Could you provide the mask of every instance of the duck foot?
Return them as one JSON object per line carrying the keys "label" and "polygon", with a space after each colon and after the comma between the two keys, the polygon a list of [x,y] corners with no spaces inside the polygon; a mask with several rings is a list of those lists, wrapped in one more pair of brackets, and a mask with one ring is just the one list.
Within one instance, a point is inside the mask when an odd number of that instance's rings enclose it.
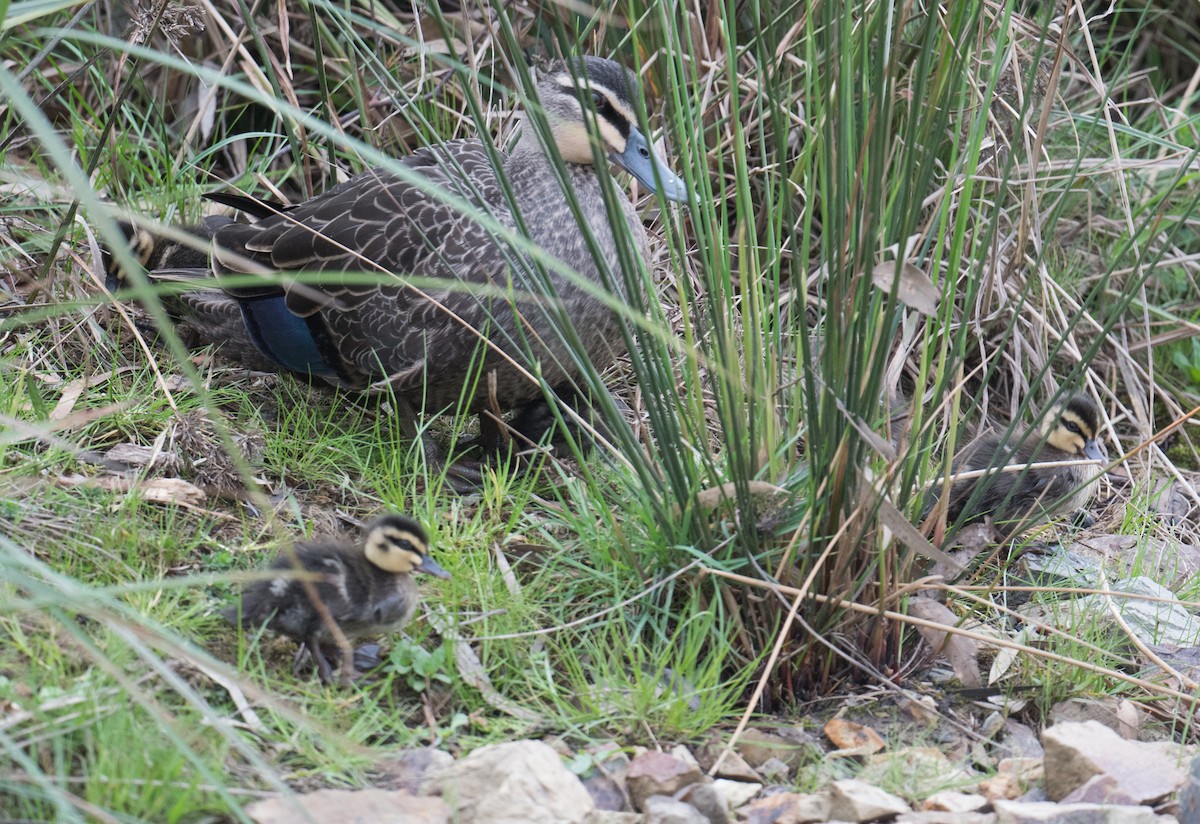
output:
{"label": "duck foot", "polygon": [[380,644],[372,642],[354,648],[352,660],[354,668],[361,674],[377,668],[382,664],[382,648]]}
{"label": "duck foot", "polygon": [[[310,657],[315,666],[320,682],[326,686],[336,682],[342,686],[350,686],[363,675],[356,666],[356,654],[354,649],[348,645],[344,650],[337,647],[323,648],[320,642],[313,636],[299,645],[293,661],[293,675],[299,676],[305,664]],[[340,658],[340,665],[335,679],[334,670],[329,660],[331,656]]]}

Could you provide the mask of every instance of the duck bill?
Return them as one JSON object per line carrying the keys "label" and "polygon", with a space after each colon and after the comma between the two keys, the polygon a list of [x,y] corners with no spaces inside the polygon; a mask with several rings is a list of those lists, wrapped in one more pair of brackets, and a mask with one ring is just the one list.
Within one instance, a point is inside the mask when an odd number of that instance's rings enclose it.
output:
{"label": "duck bill", "polygon": [[691,201],[686,185],[653,151],[644,135],[635,127],[631,127],[626,142],[624,151],[618,154],[614,152],[610,154],[610,160],[632,175],[640,182],[653,191],[660,192],[668,200],[681,203],[687,203]]}
{"label": "duck bill", "polygon": [[421,562],[415,568],[415,570],[421,572],[429,574],[439,578],[448,579],[451,577],[447,571],[429,557],[425,556]]}
{"label": "duck bill", "polygon": [[1084,452],[1085,457],[1094,460],[1107,462],[1107,457],[1100,447],[1098,441],[1094,440],[1090,440],[1085,443]]}

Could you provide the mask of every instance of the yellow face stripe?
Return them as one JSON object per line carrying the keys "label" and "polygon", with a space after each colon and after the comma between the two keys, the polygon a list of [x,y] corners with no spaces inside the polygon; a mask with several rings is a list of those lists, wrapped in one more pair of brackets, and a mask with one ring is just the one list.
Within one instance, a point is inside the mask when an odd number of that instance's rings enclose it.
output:
{"label": "yellow face stripe", "polygon": [[[630,107],[614,91],[599,83],[583,78],[575,78],[565,73],[560,73],[553,78],[553,82],[566,94],[570,95],[577,105],[581,103],[575,96],[576,89],[580,89],[603,96],[615,115],[623,120],[627,128],[636,124],[636,116]],[[612,122],[612,118],[605,113],[597,112],[597,122],[601,138],[610,149],[618,154],[625,152],[626,140],[619,125]],[[584,120],[582,106],[580,112],[580,121]]]}
{"label": "yellow face stripe", "polygon": [[384,526],[371,531],[364,542],[364,554],[367,560],[382,570],[393,573],[405,573],[410,572],[423,562],[427,549],[424,539],[410,530],[389,526]]}

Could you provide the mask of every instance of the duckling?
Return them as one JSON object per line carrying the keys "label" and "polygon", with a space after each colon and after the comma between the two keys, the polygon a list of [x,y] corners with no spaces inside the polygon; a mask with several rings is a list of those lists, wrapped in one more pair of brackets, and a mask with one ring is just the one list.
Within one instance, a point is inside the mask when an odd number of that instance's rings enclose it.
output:
{"label": "duckling", "polygon": [[[153,281],[188,281],[192,287],[165,298],[167,312],[227,357],[253,368],[304,375],[350,391],[391,392],[408,421],[417,413],[518,411],[513,428],[545,426],[543,388],[528,375],[537,374],[565,400],[578,399],[581,353],[601,372],[623,352],[624,340],[609,301],[601,297],[609,268],[620,291],[623,250],[612,222],[622,223],[636,257],[647,258],[646,232],[632,204],[622,198],[616,214],[610,215],[596,158],[608,159],[671,201],[693,203],[684,183],[654,152],[635,118],[640,94],[636,74],[613,61],[590,56],[557,61],[537,81],[537,96],[551,130],[552,152],[527,117],[517,143],[508,154],[491,152],[481,139],[458,140],[418,150],[400,162],[427,187],[379,168],[365,172],[306,202],[288,206],[237,196],[217,198],[258,219],[248,224],[217,216],[182,231],[194,236],[200,249],[157,254],[153,236],[125,226],[125,235]],[[574,276],[545,266],[545,283],[527,254],[502,240],[496,232],[428,191],[429,186],[465,201],[511,231],[519,232]],[[108,254],[108,288],[123,287],[126,273]],[[232,285],[223,275],[258,274],[257,283]],[[376,274],[371,282],[342,277],[347,271]],[[446,286],[413,286],[411,279],[443,280]],[[553,154],[564,160],[566,174],[561,181]],[[544,431],[521,432],[536,443]],[[323,278],[297,277],[297,273],[325,273]],[[578,215],[563,190],[570,188]]]}
{"label": "duckling", "polygon": [[[391,514],[379,517],[364,528],[361,542],[353,547],[337,543],[297,544],[293,553],[283,553],[267,567],[285,574],[250,584],[242,593],[240,604],[224,610],[224,618],[245,629],[265,626],[300,642],[292,671],[298,671],[305,650],[310,651],[322,683],[331,683],[332,670],[321,644],[335,640],[329,626],[332,621],[346,638],[397,629],[409,621],[418,603],[418,591],[410,573],[421,572],[448,579],[450,575],[429,556],[428,540],[422,527],[408,517]],[[347,682],[356,676],[351,648],[342,648],[341,677]],[[303,579],[287,574],[298,570],[312,574]]]}
{"label": "duckling", "polygon": [[[980,476],[955,481],[950,490],[947,509],[947,522],[960,525],[991,515],[1001,535],[1007,537],[1047,519],[1055,510],[1082,511],[1091,498],[1094,483],[1103,472],[1098,465],[1076,463],[1071,465],[1028,468],[1003,472],[996,470]],[[983,434],[955,457],[952,474],[996,469],[1000,467],[1029,464],[1088,460],[1107,461],[1099,442],[1100,414],[1097,406],[1087,395],[1077,394],[1058,406],[1045,420],[1042,427],[1028,430],[1007,440],[994,431]]]}

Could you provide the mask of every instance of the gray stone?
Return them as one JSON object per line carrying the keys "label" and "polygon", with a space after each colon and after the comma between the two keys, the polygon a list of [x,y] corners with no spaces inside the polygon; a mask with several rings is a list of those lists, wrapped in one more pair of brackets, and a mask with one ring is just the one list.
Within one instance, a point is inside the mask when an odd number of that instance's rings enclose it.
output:
{"label": "gray stone", "polygon": [[593,810],[585,820],[585,824],[643,824],[643,816],[638,813],[613,811],[607,810]]}
{"label": "gray stone", "polygon": [[787,763],[775,757],[771,757],[761,763],[757,769],[765,779],[773,781],[786,782],[790,780],[792,770]]}
{"label": "gray stone", "polygon": [[893,818],[901,814],[911,811],[910,805],[902,799],[879,788],[858,780],[848,779],[834,782],[830,785],[830,819],[838,819],[851,822],[868,822]]}
{"label": "gray stone", "polygon": [[1140,713],[1133,703],[1127,700],[1114,697],[1098,698],[1071,698],[1055,704],[1050,711],[1051,725],[1092,720],[1100,722],[1128,740],[1137,740],[1141,722]]}
{"label": "gray stone", "polygon": [[1002,752],[1002,756],[1040,759],[1044,758],[1044,750],[1036,734],[1030,727],[1011,718],[1005,719],[1003,740],[1000,745],[1002,749],[1007,748],[1007,752]]}
{"label": "gray stone", "polygon": [[1200,822],[1200,756],[1191,761],[1185,784],[1178,797],[1178,815],[1181,822]]}
{"label": "gray stone", "polygon": [[298,796],[273,798],[253,803],[244,811],[257,824],[293,824],[298,821],[310,821],[316,824],[450,824],[452,811],[441,798],[417,797],[402,791],[369,789],[365,790],[322,790]]}
{"label": "gray stone", "polygon": [[1107,774],[1102,774],[1094,776],[1066,796],[1062,798],[1060,803],[1088,803],[1136,806],[1136,801],[1122,790],[1115,778]]}
{"label": "gray stone", "polygon": [[582,779],[583,786],[593,800],[597,810],[620,811],[626,809],[626,795],[617,779],[601,773],[596,773]]}
{"label": "gray stone", "polygon": [[[678,799],[687,803],[697,810],[713,824],[729,824],[729,812],[732,808],[725,798],[712,784],[697,783],[684,788],[679,795]],[[739,783],[743,786],[753,787],[757,786],[740,782],[731,782],[721,779],[726,783]]]}
{"label": "gray stone", "polygon": [[1048,797],[1059,801],[1094,776],[1104,774],[1112,776],[1120,790],[1139,803],[1153,803],[1179,788],[1184,783],[1185,775],[1175,761],[1150,744],[1125,740],[1112,730],[1097,721],[1060,724],[1046,730],[1043,735],[1043,744],[1046,750],[1045,769],[1045,786]]}
{"label": "gray stone", "polygon": [[996,816],[991,813],[981,813],[977,812],[957,813],[938,811],[917,811],[903,814],[894,820],[894,824],[996,824]]}
{"label": "gray stone", "polygon": [[630,763],[629,757],[621,750],[616,742],[605,742],[597,746],[589,748],[587,752],[593,758],[593,766],[580,776],[585,788],[595,801],[597,810],[619,811],[629,809],[629,798],[625,783],[625,775]]}
{"label": "gray stone", "polygon": [[434,775],[453,764],[454,760],[450,754],[433,748],[423,747],[405,751],[395,758],[382,761],[378,764],[378,776],[373,782],[375,789],[405,790],[414,795],[424,795],[424,787]]}
{"label": "gray stone", "polygon": [[626,784],[635,810],[643,810],[645,800],[654,795],[673,796],[683,788],[701,780],[702,775],[698,767],[666,753],[654,751],[648,751],[635,757],[632,761],[626,773]]}
{"label": "gray stone", "polygon": [[526,740],[481,747],[439,773],[433,780],[445,801],[455,809],[455,824],[582,824],[594,808],[594,802],[577,777],[566,768],[558,754],[543,742]]}
{"label": "gray stone", "polygon": [[805,794],[784,791],[771,794],[739,809],[738,813],[742,816],[747,824],[812,824],[829,820],[831,806],[828,792]]}
{"label": "gray stone", "polygon": [[746,761],[736,750],[727,753],[721,758],[716,766],[715,777],[739,781],[761,783],[762,778]]}
{"label": "gray stone", "polygon": [[925,799],[922,805],[923,811],[938,812],[959,813],[976,812],[988,806],[990,802],[984,796],[951,791],[943,791],[934,794]]}
{"label": "gray stone", "polygon": [[1060,804],[1051,802],[1028,803],[1013,801],[997,801],[994,805],[997,824],[1161,824],[1153,808],[1142,806],[1125,806],[1094,804]]}
{"label": "gray stone", "polygon": [[656,795],[648,797],[643,803],[644,819],[645,824],[711,824],[710,820],[689,804],[666,796]]}
{"label": "gray stone", "polygon": [[733,810],[746,804],[758,795],[763,790],[763,785],[750,782],[735,781],[726,779],[716,779],[709,785],[712,789],[722,800],[726,810]]}
{"label": "gray stone", "polygon": [[799,729],[790,727],[781,727],[772,732],[751,728],[744,731],[735,745],[736,750],[752,768],[759,769],[768,759],[775,758],[785,763],[793,772],[808,762],[822,756],[824,750],[811,736]]}

